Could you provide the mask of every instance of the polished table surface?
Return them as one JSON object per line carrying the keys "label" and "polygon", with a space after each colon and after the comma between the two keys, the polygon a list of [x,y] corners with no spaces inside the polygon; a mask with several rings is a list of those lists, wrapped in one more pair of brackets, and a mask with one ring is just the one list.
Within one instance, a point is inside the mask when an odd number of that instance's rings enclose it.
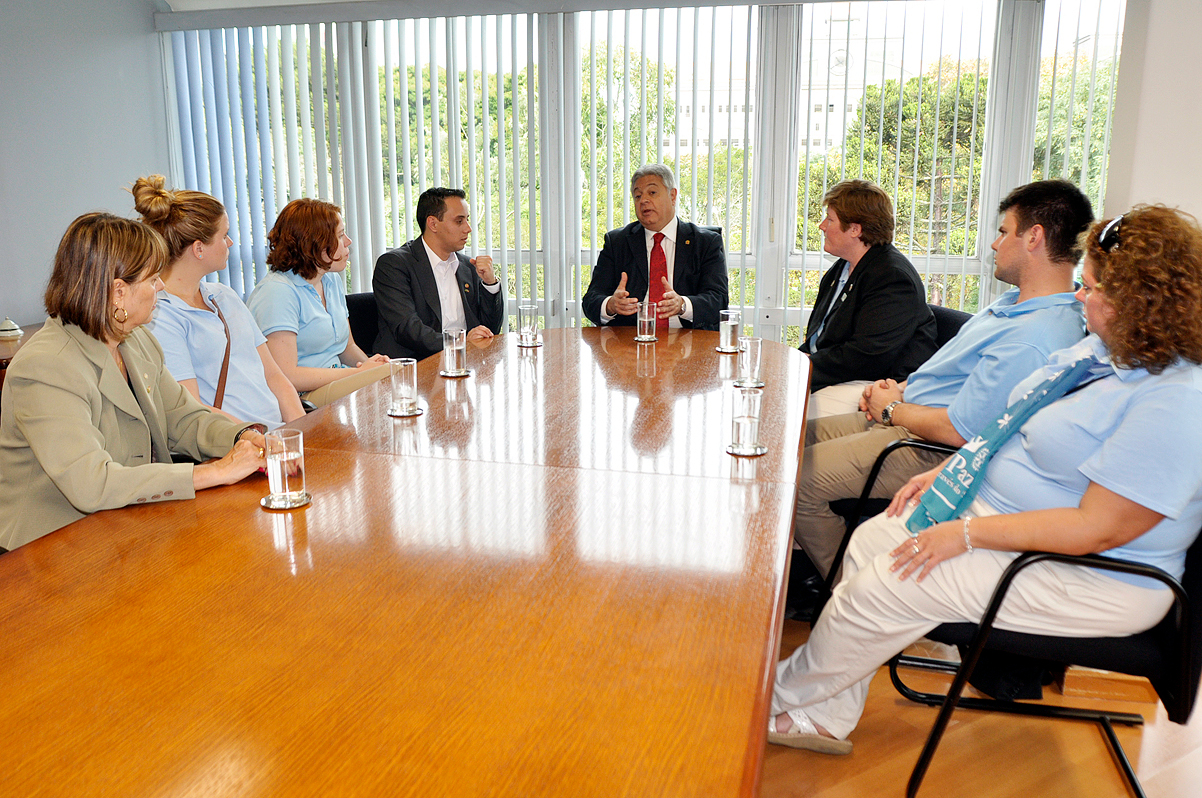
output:
{"label": "polished table surface", "polygon": [[103,511],[1,557],[0,716],[0,792],[16,795],[640,795],[754,795],[758,786],[773,665],[778,647],[788,542],[809,372],[805,356],[781,345],[765,344],[764,458],[739,460],[724,453],[730,430],[727,358],[713,352],[717,334],[685,331],[664,337],[641,356],[627,331],[544,330],[545,347],[519,351],[511,334],[469,351],[470,378],[438,378],[436,357],[418,366],[424,416],[403,421],[386,417],[386,384],[372,386],[303,419],[310,507],[285,513],[261,511],[264,477],[200,493],[197,499]]}

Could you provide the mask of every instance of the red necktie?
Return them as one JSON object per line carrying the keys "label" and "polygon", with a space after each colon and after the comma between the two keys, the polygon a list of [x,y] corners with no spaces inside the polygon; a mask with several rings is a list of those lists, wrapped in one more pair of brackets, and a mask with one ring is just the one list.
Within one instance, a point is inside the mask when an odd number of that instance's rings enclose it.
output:
{"label": "red necktie", "polygon": [[[665,237],[662,232],[658,232],[654,234],[654,244],[650,255],[648,301],[658,303],[662,301],[664,293],[663,280],[667,279],[666,256],[661,244]],[[657,329],[666,329],[668,325],[668,317],[657,317]]]}

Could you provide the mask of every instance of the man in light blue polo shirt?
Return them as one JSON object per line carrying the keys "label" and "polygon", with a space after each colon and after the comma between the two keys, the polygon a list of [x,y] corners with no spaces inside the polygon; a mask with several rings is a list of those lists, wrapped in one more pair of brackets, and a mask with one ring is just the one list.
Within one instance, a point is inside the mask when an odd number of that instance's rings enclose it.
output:
{"label": "man in light blue polo shirt", "polygon": [[[844,521],[828,507],[831,501],[859,496],[877,455],[892,441],[913,438],[961,446],[1005,407],[1011,388],[1047,362],[1051,353],[1080,341],[1085,334],[1081,305],[1074,298],[1073,274],[1081,254],[1076,240],[1094,218],[1089,200],[1072,183],[1056,180],[1035,182],[1015,189],[999,205],[999,235],[993,243],[996,278],[1015,286],[975,316],[904,383],[884,379],[865,387],[860,412],[810,420],[799,484],[793,535],[821,574],[829,572],[845,529]],[[889,497],[909,478],[941,461],[941,455],[907,448],[891,456],[876,481],[873,496]]]}

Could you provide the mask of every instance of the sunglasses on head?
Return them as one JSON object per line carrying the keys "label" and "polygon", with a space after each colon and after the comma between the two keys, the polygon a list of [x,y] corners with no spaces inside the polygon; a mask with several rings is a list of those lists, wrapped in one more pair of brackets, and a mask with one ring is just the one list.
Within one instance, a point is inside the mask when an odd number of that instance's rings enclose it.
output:
{"label": "sunglasses on head", "polygon": [[1120,230],[1123,216],[1119,215],[1106,224],[1099,233],[1098,238],[1098,244],[1105,252],[1109,253],[1118,248],[1121,242],[1120,235]]}

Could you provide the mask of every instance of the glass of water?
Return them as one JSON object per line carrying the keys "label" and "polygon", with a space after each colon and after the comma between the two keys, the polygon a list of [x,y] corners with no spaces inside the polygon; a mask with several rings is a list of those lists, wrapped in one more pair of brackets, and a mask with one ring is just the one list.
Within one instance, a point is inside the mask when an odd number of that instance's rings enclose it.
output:
{"label": "glass of water", "polygon": [[312,499],[306,490],[302,431],[290,429],[279,429],[268,433],[264,436],[270,494],[261,500],[261,505],[268,509],[290,509],[307,505]]}
{"label": "glass of water", "polygon": [[733,354],[739,352],[738,339],[738,333],[741,322],[741,312],[737,310],[726,310],[720,311],[719,330],[720,337],[716,352]]}
{"label": "glass of water", "polygon": [[648,301],[640,302],[637,319],[637,334],[634,340],[638,342],[653,342],[657,341],[656,330],[657,303]]}
{"label": "glass of water", "polygon": [[518,336],[518,347],[534,347],[541,346],[537,333],[538,318],[536,305],[520,305],[518,309],[519,313]]}
{"label": "glass of water", "polygon": [[758,456],[766,453],[767,447],[759,443],[758,436],[763,390],[758,388],[738,388],[735,393],[732,429],[732,442],[727,448],[728,453],[738,456]]}
{"label": "glass of water", "polygon": [[388,415],[395,417],[404,417],[420,415],[423,411],[418,405],[418,399],[416,379],[417,361],[413,358],[393,358],[389,360],[391,377],[391,399]]}
{"label": "glass of water", "polygon": [[458,329],[443,330],[443,340],[444,344],[441,376],[448,377],[463,377],[469,374],[466,364],[466,330]]}

